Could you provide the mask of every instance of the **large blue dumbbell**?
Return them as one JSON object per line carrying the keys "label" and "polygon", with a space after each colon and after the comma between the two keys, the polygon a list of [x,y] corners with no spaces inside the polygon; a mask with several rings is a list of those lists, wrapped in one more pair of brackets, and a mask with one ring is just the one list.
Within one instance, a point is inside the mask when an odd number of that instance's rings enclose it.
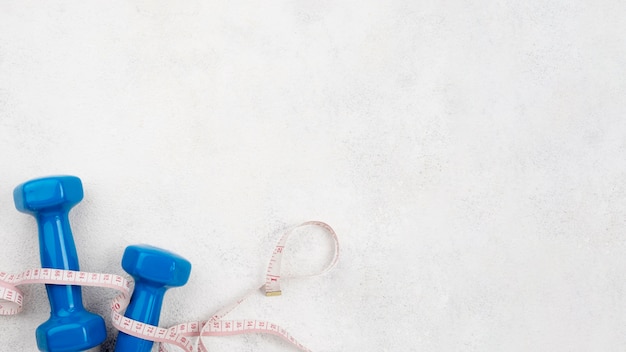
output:
{"label": "large blue dumbbell", "polygon": [[[187,283],[191,269],[191,263],[179,255],[162,249],[147,245],[133,245],[127,247],[123,255],[122,262],[122,268],[135,279],[135,284],[129,305],[125,313],[126,317],[148,324],[158,326],[161,307],[165,293],[168,288],[182,286]],[[115,352],[150,352],[153,345],[152,341],[145,340],[120,332],[117,339]]]}
{"label": "large blue dumbbell", "polygon": [[[14,194],[15,206],[19,211],[33,215],[38,223],[41,263],[43,268],[79,270],[78,258],[68,218],[68,211],[83,199],[83,189],[80,179],[73,176],[58,176],[37,179],[26,182],[16,187]],[[46,284],[46,288],[51,307],[51,317],[36,329],[37,346],[41,351],[64,352],[83,351],[100,345],[106,337],[106,328],[103,318],[85,310],[82,304],[82,296],[80,286]]]}

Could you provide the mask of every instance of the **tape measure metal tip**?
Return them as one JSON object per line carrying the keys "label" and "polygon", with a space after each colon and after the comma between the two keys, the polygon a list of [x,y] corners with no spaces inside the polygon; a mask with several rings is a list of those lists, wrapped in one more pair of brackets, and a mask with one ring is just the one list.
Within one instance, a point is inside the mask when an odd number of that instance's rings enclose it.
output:
{"label": "tape measure metal tip", "polygon": [[282,293],[282,291],[268,291],[267,293],[266,291],[266,296],[269,297],[276,296],[280,296]]}

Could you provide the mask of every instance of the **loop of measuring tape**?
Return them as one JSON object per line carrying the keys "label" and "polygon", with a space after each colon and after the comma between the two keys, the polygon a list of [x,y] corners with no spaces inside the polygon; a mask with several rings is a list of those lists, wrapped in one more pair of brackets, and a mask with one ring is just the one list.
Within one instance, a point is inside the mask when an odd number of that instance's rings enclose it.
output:
{"label": "loop of measuring tape", "polygon": [[208,320],[178,324],[168,328],[163,328],[136,321],[123,316],[123,312],[130,302],[130,281],[118,275],[45,268],[32,269],[16,275],[0,272],[0,315],[9,315],[18,314],[23,307],[24,296],[17,286],[27,284],[42,283],[46,284],[91,286],[111,288],[120,292],[112,301],[110,305],[113,326],[124,333],[143,339],[160,343],[158,348],[160,352],[169,352],[167,345],[174,345],[186,351],[209,352],[202,338],[209,336],[223,336],[253,333],[264,333],[279,336],[302,351],[312,352],[276,323],[260,320],[222,320],[226,315],[259,290],[264,290],[267,297],[281,295],[280,280],[280,268],[284,249],[288,239],[294,230],[306,226],[317,226],[323,228],[334,240],[334,254],[330,263],[318,274],[302,276],[298,277],[311,277],[325,274],[337,264],[339,252],[339,245],[336,233],[328,224],[318,221],[309,221],[292,228],[282,236],[275,247],[268,266],[265,283],[232,304],[221,309]]}
{"label": "loop of measuring tape", "polygon": [[280,271],[282,259],[282,254],[289,237],[293,232],[295,230],[302,227],[311,225],[320,227],[327,231],[331,236],[334,242],[334,254],[330,263],[319,274],[297,276],[299,278],[320,276],[331,270],[338,263],[339,249],[339,245],[337,236],[334,230],[326,223],[318,221],[308,221],[297,226],[286,232],[280,239],[276,245],[268,266],[266,276],[266,281],[264,285],[266,296],[277,296],[281,294],[280,281],[281,278]]}

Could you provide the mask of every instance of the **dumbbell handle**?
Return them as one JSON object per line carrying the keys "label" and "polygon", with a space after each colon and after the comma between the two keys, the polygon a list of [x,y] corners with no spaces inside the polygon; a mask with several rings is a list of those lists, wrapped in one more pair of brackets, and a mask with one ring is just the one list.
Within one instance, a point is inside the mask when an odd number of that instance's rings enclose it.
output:
{"label": "dumbbell handle", "polygon": [[[129,305],[124,315],[128,318],[151,325],[157,326],[159,322],[161,308],[165,293],[168,289],[161,285],[154,285],[147,281],[139,279],[136,279],[135,285]],[[115,352],[147,352],[151,351],[153,345],[152,341],[142,339],[120,332],[116,344]]]}
{"label": "dumbbell handle", "polygon": [[167,288],[162,286],[155,286],[142,280],[138,280],[135,284],[130,303],[125,313],[125,316],[144,323],[152,325],[158,325],[159,321],[161,308],[164,296]]}
{"label": "dumbbell handle", "polygon": [[[62,208],[51,210],[42,210],[35,215],[38,223],[39,233],[41,263],[43,268],[48,268],[72,270],[79,270],[78,258],[68,218],[68,210]],[[78,309],[82,310],[82,296],[80,286],[58,285],[52,285],[48,284],[46,287],[51,307],[52,314],[57,315],[65,311],[69,311]]]}

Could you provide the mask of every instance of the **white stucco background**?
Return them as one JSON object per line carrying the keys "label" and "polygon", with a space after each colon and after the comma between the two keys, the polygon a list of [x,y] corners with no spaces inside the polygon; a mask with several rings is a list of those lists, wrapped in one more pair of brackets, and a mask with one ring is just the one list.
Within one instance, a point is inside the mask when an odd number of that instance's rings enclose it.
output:
{"label": "white stucco background", "polygon": [[[325,277],[287,282],[279,299],[256,296],[233,313],[232,318],[264,318],[282,325],[314,351],[623,351],[626,345],[626,3],[622,1],[275,1],[109,1],[105,2],[33,1],[0,1],[0,270],[15,273],[40,265],[35,220],[14,210],[12,188],[33,177],[69,173],[82,178],[86,197],[70,214],[82,270],[123,274],[120,255],[128,244],[148,243],[175,251],[193,262],[190,283],[167,293],[161,317],[161,326],[210,317],[213,312],[263,282],[263,274],[276,240],[287,227],[312,219],[327,221],[337,230],[342,248],[339,265]],[[35,351],[34,330],[50,313],[43,285],[24,287],[27,303],[22,315],[0,318],[0,351]],[[314,272],[330,257],[330,239],[305,230],[289,241],[285,272]],[[249,335],[208,339],[211,351],[296,351],[274,336]],[[85,306],[108,317],[107,303],[116,293],[106,289],[84,288]],[[111,352],[115,335],[112,329],[102,350]]]}

